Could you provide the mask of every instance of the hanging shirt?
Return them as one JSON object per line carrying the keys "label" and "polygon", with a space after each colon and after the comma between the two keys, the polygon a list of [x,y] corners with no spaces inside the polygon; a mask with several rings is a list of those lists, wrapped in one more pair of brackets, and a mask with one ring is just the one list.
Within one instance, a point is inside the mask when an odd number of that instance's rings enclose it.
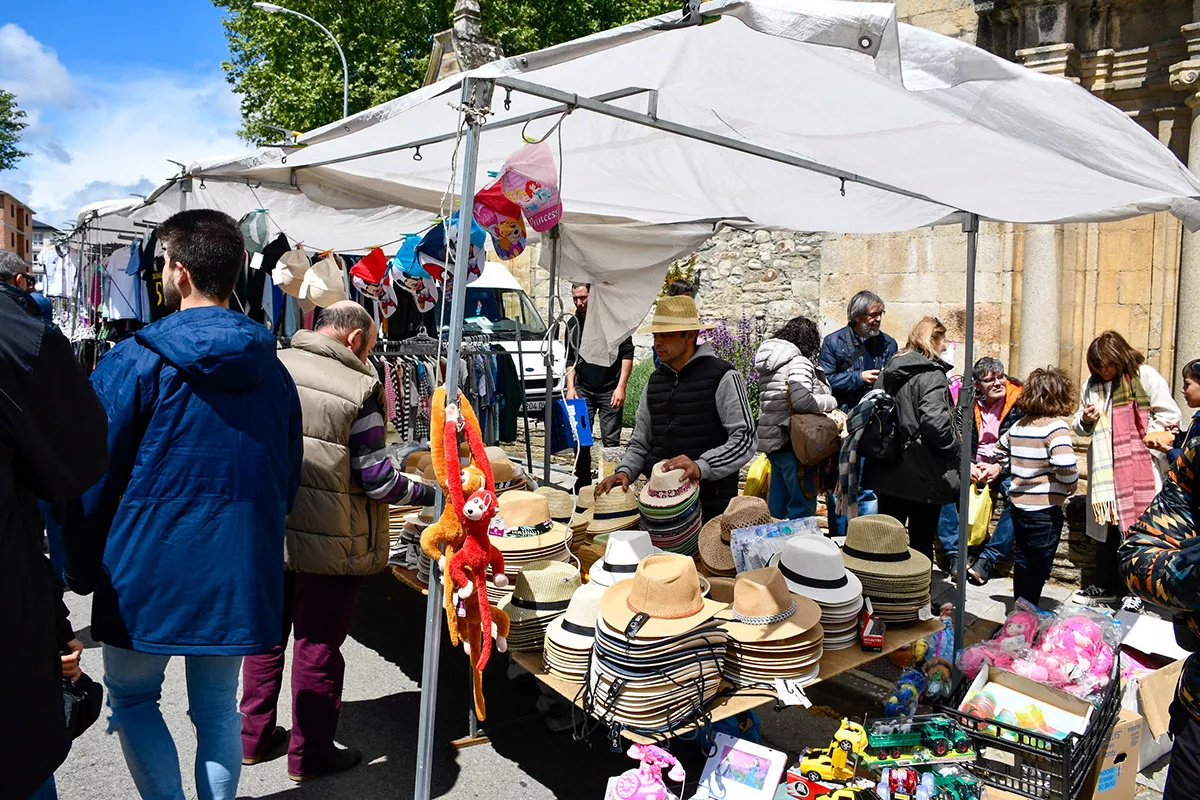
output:
{"label": "hanging shirt", "polygon": [[42,293],[48,297],[68,297],[72,295],[76,280],[76,267],[70,256],[69,249],[58,245],[46,247],[39,253],[37,260],[44,272]]}
{"label": "hanging shirt", "polygon": [[136,271],[133,275],[128,272],[133,250],[132,246],[125,246],[115,251],[104,260],[101,270],[105,284],[104,299],[101,308],[103,314],[108,320],[139,319],[138,309],[141,288]]}

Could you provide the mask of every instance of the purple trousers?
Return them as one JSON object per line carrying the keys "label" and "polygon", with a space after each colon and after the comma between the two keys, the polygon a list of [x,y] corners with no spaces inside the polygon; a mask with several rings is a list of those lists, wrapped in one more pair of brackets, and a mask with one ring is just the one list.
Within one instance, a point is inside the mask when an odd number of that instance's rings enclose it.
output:
{"label": "purple trousers", "polygon": [[277,723],[277,703],[283,681],[286,645],[290,633],[294,639],[291,687],[293,716],[288,757],[288,773],[298,775],[321,770],[333,751],[341,703],[345,665],[340,649],[349,632],[355,610],[361,577],[285,572],[285,598],[282,636],[279,644],[266,653],[245,658],[243,664],[243,693],[241,703],[243,756],[263,757]]}

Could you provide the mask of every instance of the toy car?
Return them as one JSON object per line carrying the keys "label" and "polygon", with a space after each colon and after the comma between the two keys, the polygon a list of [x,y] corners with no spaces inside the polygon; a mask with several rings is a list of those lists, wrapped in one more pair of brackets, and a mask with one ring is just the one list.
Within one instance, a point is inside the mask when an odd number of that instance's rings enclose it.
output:
{"label": "toy car", "polygon": [[798,770],[800,774],[812,781],[846,781],[854,777],[855,771],[854,765],[849,763],[850,754],[861,754],[868,744],[868,737],[864,727],[844,718],[840,727],[835,734],[832,742],[825,748],[814,748],[806,750],[802,755]]}
{"label": "toy car", "polygon": [[952,750],[965,755],[971,748],[970,740],[966,733],[958,729],[950,719],[940,716],[874,720],[870,727],[867,753],[877,758],[899,759],[921,747],[927,747],[935,757],[945,757]]}
{"label": "toy car", "polygon": [[820,796],[815,800],[879,800],[878,796],[874,790],[868,787],[848,787],[837,789],[830,794]]}

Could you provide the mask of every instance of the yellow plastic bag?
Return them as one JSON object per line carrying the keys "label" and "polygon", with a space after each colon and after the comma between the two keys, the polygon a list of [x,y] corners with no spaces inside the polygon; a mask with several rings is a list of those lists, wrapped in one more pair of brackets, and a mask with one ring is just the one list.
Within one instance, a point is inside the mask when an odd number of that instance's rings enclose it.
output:
{"label": "yellow plastic bag", "polygon": [[981,545],[987,541],[993,506],[991,492],[989,486],[972,484],[969,506],[969,545],[973,547]]}
{"label": "yellow plastic bag", "polygon": [[765,453],[760,453],[751,463],[743,492],[743,496],[753,496],[767,499],[769,490],[771,470],[769,459]]}

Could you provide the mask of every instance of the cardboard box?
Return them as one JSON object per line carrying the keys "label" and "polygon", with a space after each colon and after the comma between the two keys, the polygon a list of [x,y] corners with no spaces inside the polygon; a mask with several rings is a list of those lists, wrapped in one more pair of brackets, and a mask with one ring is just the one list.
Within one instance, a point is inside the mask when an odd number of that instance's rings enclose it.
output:
{"label": "cardboard box", "polygon": [[859,627],[861,646],[861,650],[865,652],[882,652],[886,629],[885,622],[874,615],[873,609],[870,598],[864,598],[864,607],[860,614]]}
{"label": "cardboard box", "polygon": [[1121,644],[1147,654],[1175,660],[1143,678],[1126,681],[1122,691],[1122,708],[1140,714],[1144,720],[1139,753],[1139,771],[1143,770],[1170,752],[1173,742],[1168,733],[1169,723],[1169,707],[1174,697],[1185,658],[1191,654],[1176,645],[1173,626],[1170,621],[1120,611],[1117,618],[1128,631]]}
{"label": "cardboard box", "polygon": [[[1009,671],[990,667],[986,663],[975,678],[958,710],[963,713],[968,700],[990,683],[1003,687],[1019,695],[1029,698],[1030,702],[1039,705],[1051,727],[1063,731],[1073,730],[1085,731],[1095,709],[1089,703],[1070,694]],[[1037,736],[1032,731],[1029,736]],[[1048,739],[1052,737],[1041,736]]]}

